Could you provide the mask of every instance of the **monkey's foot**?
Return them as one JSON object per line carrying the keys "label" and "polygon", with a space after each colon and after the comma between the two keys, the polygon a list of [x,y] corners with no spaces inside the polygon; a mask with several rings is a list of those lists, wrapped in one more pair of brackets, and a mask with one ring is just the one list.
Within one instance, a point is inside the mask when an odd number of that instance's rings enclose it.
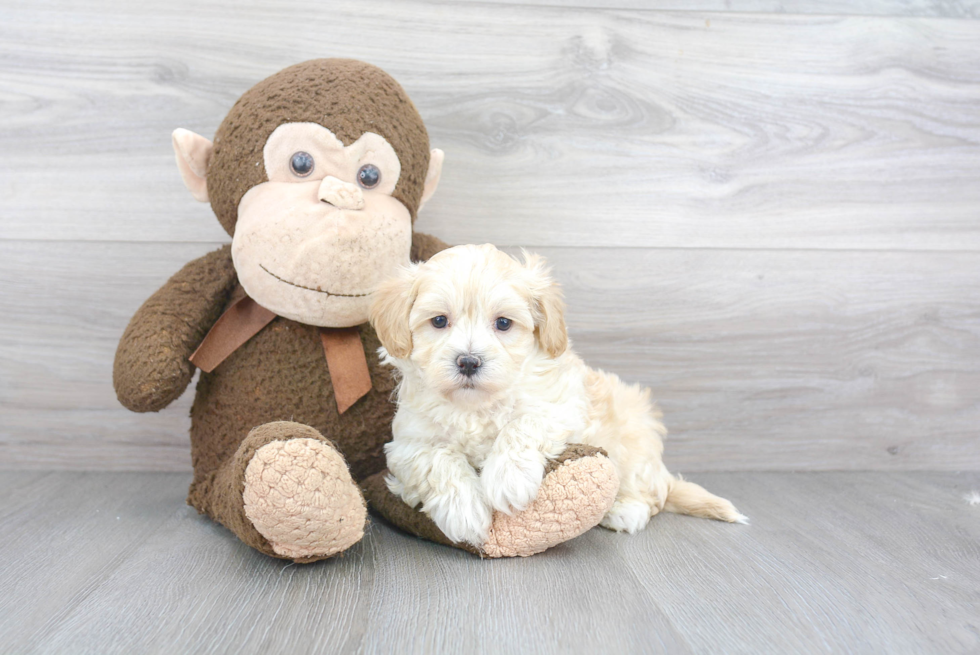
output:
{"label": "monkey's foot", "polygon": [[559,458],[549,463],[545,476],[536,498],[527,509],[512,516],[496,511],[487,541],[482,548],[483,555],[492,558],[535,555],[551,547],[580,535],[597,525],[613,504],[619,488],[618,476],[613,465],[603,451],[588,446],[572,445]]}
{"label": "monkey's foot", "polygon": [[278,555],[302,562],[312,561],[340,553],[359,541],[363,537],[366,521],[366,507],[360,491],[353,481],[343,457],[329,443],[313,438],[292,438],[284,441],[272,441],[256,450],[245,471],[243,500],[245,515]]}
{"label": "monkey's foot", "polygon": [[386,471],[373,475],[362,482],[362,489],[374,509],[395,525],[411,533],[437,543],[454,546],[489,558],[533,555],[577,536],[596,526],[613,504],[619,488],[618,476],[612,463],[601,449],[582,445],[572,445],[557,459],[549,463],[537,497],[526,510],[510,516],[499,512],[495,513],[488,540],[480,549],[465,543],[454,543],[445,536],[428,515],[408,505],[398,496],[390,492],[385,483]]}

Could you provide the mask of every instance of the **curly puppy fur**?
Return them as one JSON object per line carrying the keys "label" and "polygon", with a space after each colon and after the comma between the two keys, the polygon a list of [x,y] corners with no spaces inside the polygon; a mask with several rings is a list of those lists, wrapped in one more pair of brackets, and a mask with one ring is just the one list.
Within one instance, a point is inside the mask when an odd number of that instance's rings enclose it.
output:
{"label": "curly puppy fur", "polygon": [[611,529],[633,533],[643,528],[655,513],[667,511],[733,522],[746,521],[731,503],[669,473],[662,461],[664,428],[647,389],[623,383],[616,375],[587,367],[569,348],[561,292],[540,257],[526,254],[522,263],[489,245],[453,247],[389,280],[377,293],[371,316],[388,358],[400,373],[392,442],[385,447],[391,491],[426,512],[449,538],[474,544],[484,543],[494,510],[509,513],[525,510],[536,498],[547,462],[574,442],[604,448],[615,467],[620,481],[619,493],[600,524]]}

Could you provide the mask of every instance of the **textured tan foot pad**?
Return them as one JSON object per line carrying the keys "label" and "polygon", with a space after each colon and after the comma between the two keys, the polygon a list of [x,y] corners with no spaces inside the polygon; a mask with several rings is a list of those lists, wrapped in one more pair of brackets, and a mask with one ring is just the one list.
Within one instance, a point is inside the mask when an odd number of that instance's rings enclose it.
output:
{"label": "textured tan foot pad", "polygon": [[362,538],[366,521],[366,506],[342,456],[329,445],[310,437],[268,443],[257,450],[245,470],[244,509],[246,516],[278,555],[299,560],[326,557],[344,551]]}
{"label": "textured tan foot pad", "polygon": [[596,526],[613,504],[619,487],[618,475],[610,460],[603,454],[566,461],[546,475],[535,501],[524,511],[511,516],[496,511],[488,540],[482,549],[485,556],[492,558],[534,555],[579,535]]}

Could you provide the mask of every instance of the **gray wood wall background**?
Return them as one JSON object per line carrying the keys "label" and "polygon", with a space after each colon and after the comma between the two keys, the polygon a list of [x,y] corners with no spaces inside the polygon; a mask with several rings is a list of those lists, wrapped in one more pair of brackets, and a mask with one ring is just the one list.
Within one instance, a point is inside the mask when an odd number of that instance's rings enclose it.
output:
{"label": "gray wood wall background", "polygon": [[578,349],[591,363],[653,387],[671,431],[666,460],[675,470],[980,469],[980,21],[980,1],[599,0],[442,3],[417,1],[278,3],[271,1],[2,1],[0,17],[0,468],[187,470],[190,393],[159,415],[134,415],[117,405],[111,385],[111,363],[117,339],[138,305],[184,263],[227,241],[208,206],[195,203],[180,183],[170,145],[170,131],[181,126],[210,136],[238,96],[255,82],[294,62],[327,55],[360,58],[387,69],[412,95],[447,162],[440,191],[422,214],[417,227],[454,243],[483,242],[534,249],[549,257],[569,299],[569,325]]}

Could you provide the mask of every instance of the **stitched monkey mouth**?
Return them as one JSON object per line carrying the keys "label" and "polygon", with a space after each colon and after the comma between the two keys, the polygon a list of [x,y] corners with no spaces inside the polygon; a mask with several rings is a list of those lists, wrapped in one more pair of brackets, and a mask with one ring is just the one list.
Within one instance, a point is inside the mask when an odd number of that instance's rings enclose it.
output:
{"label": "stitched monkey mouth", "polygon": [[323,294],[329,296],[351,298],[365,297],[371,294],[372,292],[359,293],[355,294],[350,294],[336,293],[323,290],[319,288],[313,288],[298,284],[285,279],[273,273],[260,263],[259,267],[265,272],[276,279],[282,282],[300,289]]}

